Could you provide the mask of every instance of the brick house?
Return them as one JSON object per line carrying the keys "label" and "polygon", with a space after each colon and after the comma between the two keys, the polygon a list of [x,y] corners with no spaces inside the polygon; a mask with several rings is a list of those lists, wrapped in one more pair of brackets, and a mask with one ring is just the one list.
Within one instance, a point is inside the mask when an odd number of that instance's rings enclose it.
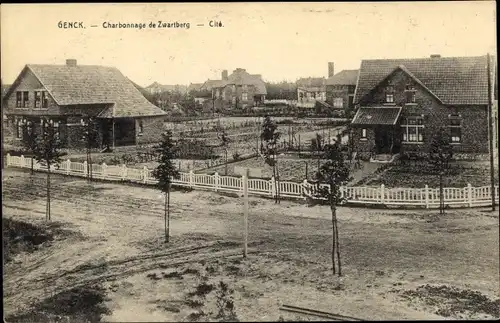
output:
{"label": "brick house", "polygon": [[487,60],[486,56],[472,57],[442,57],[433,54],[430,58],[362,60],[354,100],[357,111],[351,123],[351,138],[358,154],[364,159],[378,154],[396,154],[402,152],[428,152],[433,135],[442,127],[448,129],[456,157],[488,153],[488,91]]}
{"label": "brick house", "polygon": [[114,67],[83,65],[77,65],[76,60],[68,59],[65,65],[41,65],[29,64],[25,66],[2,100],[5,115],[8,120],[4,125],[5,137],[6,141],[15,146],[19,144],[22,136],[22,124],[28,120],[36,129],[40,129],[41,117],[48,117],[56,123],[61,141],[66,148],[80,148],[86,144],[81,140],[84,129],[82,121],[88,117],[94,117],[98,126],[99,139],[95,144],[95,148],[101,148],[151,143],[160,141],[163,130],[165,112],[149,102],[133,84],[130,80]]}
{"label": "brick house", "polygon": [[354,96],[358,75],[359,70],[342,70],[342,71],[330,77],[326,81],[326,102],[334,108],[332,109],[340,109],[344,110],[347,114],[354,110]]}
{"label": "brick house", "polygon": [[222,71],[221,80],[207,80],[200,89],[203,91],[210,91],[215,109],[229,110],[234,109],[242,109],[254,107],[262,105],[267,94],[266,86],[260,74],[250,74],[244,69],[237,67],[230,76],[226,70]]}

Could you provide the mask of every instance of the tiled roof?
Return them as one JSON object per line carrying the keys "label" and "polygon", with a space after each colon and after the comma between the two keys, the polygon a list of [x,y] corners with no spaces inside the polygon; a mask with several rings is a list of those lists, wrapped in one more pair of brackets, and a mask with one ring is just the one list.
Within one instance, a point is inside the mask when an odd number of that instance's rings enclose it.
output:
{"label": "tiled roof", "polygon": [[[359,103],[361,99],[392,73],[399,68],[408,72],[445,104],[453,105],[478,104],[487,104],[488,99],[487,78],[487,61],[486,56],[479,56],[477,57],[445,57],[409,59],[394,59],[362,60],[361,67],[359,73],[359,77],[355,95],[355,103]],[[496,59],[492,56],[492,71],[496,64]]]}
{"label": "tiled roof", "polygon": [[402,109],[401,107],[360,107],[357,112],[352,121],[351,124],[356,125],[395,125]]}
{"label": "tiled roof", "polygon": [[359,70],[342,70],[342,71],[334,75],[326,80],[326,85],[356,85]]}
{"label": "tiled roof", "polygon": [[136,87],[117,69],[113,67],[86,65],[69,66],[65,65],[44,65],[28,64],[25,68],[31,71],[48,91],[59,106],[76,105],[109,104],[112,111],[106,113],[116,117],[128,117],[153,116],[166,115],[163,111],[148,101]]}
{"label": "tiled roof", "polygon": [[188,87],[187,91],[189,92],[194,91],[199,91],[201,87],[202,87],[204,83],[191,83]]}
{"label": "tiled roof", "polygon": [[262,76],[259,74],[250,74],[243,69],[235,69],[231,75],[229,75],[227,80],[208,80],[203,84],[202,89],[209,90],[215,88],[219,88],[224,87],[228,85],[252,85],[256,87],[256,94],[264,95],[267,94],[266,86],[262,79]]}

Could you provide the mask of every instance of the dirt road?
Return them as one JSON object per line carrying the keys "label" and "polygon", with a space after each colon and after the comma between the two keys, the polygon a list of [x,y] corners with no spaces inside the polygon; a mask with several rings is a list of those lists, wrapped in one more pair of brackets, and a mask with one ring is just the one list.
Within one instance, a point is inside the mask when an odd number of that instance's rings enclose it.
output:
{"label": "dirt road", "polygon": [[[331,231],[330,214],[327,207],[314,207],[283,201],[277,206],[270,200],[251,198],[249,227],[250,255],[248,259],[241,259],[242,215],[243,200],[199,191],[172,193],[171,243],[165,245],[163,241],[163,197],[155,189],[107,183],[87,184],[84,180],[55,175],[53,186],[54,193],[52,218],[73,233],[52,242],[35,252],[20,254],[4,268],[4,307],[7,314],[20,312],[50,295],[78,285],[99,281],[109,289],[107,306],[113,311],[104,321],[183,321],[193,311],[183,301],[186,291],[200,282],[197,273],[205,272],[212,283],[224,279],[235,291],[234,298],[238,318],[242,321],[292,319],[279,311],[279,305],[284,303],[368,319],[440,319],[435,307],[422,302],[410,303],[400,296],[402,292],[427,284],[437,284],[478,291],[490,298],[498,297],[498,273],[498,217],[478,210],[454,210],[438,218],[435,211],[411,211],[340,208],[338,213],[345,277],[332,277],[330,259]],[[7,169],[3,175],[3,215],[33,223],[43,223],[45,206],[45,174],[36,174],[32,180],[28,172]],[[479,311],[462,314],[470,318],[491,318],[487,314]],[[183,272],[182,279],[171,279],[172,272]],[[215,306],[207,300],[206,307]]]}

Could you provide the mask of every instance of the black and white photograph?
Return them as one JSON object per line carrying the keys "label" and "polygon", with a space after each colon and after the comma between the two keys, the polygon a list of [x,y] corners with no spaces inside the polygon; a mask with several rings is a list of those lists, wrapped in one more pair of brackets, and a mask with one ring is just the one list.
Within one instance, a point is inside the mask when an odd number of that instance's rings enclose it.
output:
{"label": "black and white photograph", "polygon": [[500,320],[500,275],[497,40],[496,1],[336,2],[8,3],[0,6],[3,295],[4,323],[157,322],[214,322]]}

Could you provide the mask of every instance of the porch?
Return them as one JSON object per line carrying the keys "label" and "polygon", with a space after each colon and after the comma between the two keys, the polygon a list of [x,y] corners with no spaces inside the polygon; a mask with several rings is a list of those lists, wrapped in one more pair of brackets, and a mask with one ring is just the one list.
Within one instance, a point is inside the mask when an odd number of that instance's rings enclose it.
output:
{"label": "porch", "polygon": [[393,161],[396,155],[400,153],[401,147],[402,134],[398,121],[402,107],[360,107],[352,120],[351,125],[357,133],[356,140],[361,151],[369,153],[370,159],[374,162],[388,162]]}

